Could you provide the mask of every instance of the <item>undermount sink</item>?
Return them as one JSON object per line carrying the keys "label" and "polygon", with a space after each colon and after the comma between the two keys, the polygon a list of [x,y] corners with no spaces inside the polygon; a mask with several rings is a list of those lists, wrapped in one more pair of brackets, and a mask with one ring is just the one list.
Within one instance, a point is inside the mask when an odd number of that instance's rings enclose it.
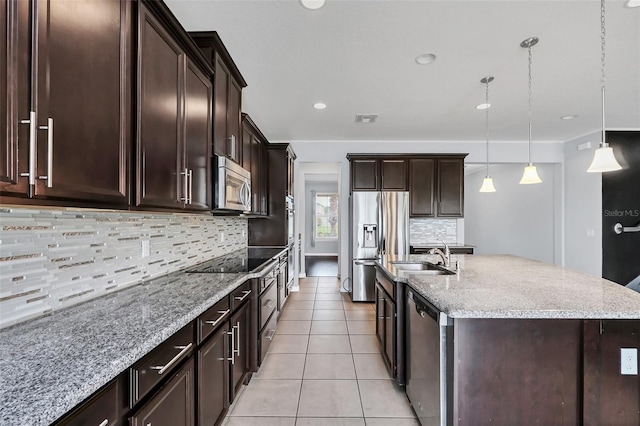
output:
{"label": "undermount sink", "polygon": [[407,272],[423,274],[428,275],[450,275],[455,273],[455,272],[442,268],[427,262],[391,262],[394,267],[400,272]]}

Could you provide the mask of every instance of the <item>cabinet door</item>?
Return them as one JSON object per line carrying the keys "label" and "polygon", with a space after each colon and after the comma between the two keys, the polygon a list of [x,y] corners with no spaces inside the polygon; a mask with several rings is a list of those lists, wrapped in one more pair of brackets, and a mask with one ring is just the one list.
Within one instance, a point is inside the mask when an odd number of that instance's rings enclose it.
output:
{"label": "cabinet door", "polygon": [[395,337],[394,333],[395,327],[395,303],[388,298],[385,297],[385,316],[384,321],[385,323],[384,328],[385,332],[384,345],[384,357],[386,360],[387,364],[391,371],[392,376],[395,376]]}
{"label": "cabinet door", "polygon": [[250,365],[252,346],[250,319],[251,301],[248,301],[234,314],[231,320],[231,331],[234,335],[233,353],[234,361],[231,368],[231,378],[230,403],[234,399],[237,392],[244,381],[246,373],[250,370]]}
{"label": "cabinet door", "polygon": [[441,217],[463,217],[464,195],[464,159],[440,159],[438,162],[438,176],[439,188],[438,195],[439,199],[437,216]]}
{"label": "cabinet door", "polygon": [[138,160],[136,206],[148,207],[180,208],[182,204],[178,191],[183,180],[179,172],[183,168],[178,150],[178,143],[181,139],[182,131],[181,121],[182,113],[181,95],[183,83],[185,55],[171,37],[140,2],[139,7],[138,62],[138,76],[137,95],[138,105],[137,138]]}
{"label": "cabinet door", "polygon": [[233,78],[230,77],[228,91],[227,118],[227,140],[230,140],[227,156],[238,164],[242,164],[242,142],[240,138],[241,104],[241,88]]}
{"label": "cabinet door", "polygon": [[212,85],[209,79],[196,68],[192,63],[188,60],[185,77],[185,99],[184,122],[185,137],[184,142],[185,167],[187,174],[186,185],[188,200],[185,204],[185,209],[196,210],[211,210],[211,169],[210,152],[212,125],[211,126]]}
{"label": "cabinet door", "polygon": [[410,217],[433,217],[435,213],[434,205],[435,195],[436,159],[409,159],[409,181],[410,203]]}
{"label": "cabinet door", "polygon": [[381,162],[381,167],[382,171],[381,176],[381,190],[401,191],[405,191],[408,189],[407,182],[407,160],[383,159]]}
{"label": "cabinet door", "polygon": [[129,420],[130,426],[192,426],[195,424],[194,419],[194,361],[191,357],[184,366],[148,401]]}
{"label": "cabinet door", "polygon": [[229,349],[228,342],[230,337],[228,333],[229,329],[228,325],[220,328],[202,347],[198,352],[198,391],[197,412],[199,425],[214,425],[223,417],[229,405]]}
{"label": "cabinet door", "polygon": [[251,146],[252,139],[254,136],[251,130],[247,125],[243,123],[242,128],[242,149],[243,155],[241,164],[243,168],[252,172],[252,186],[253,184],[253,172],[251,164],[252,159]]}
{"label": "cabinet door", "polygon": [[376,298],[376,336],[381,346],[381,352],[383,352],[385,333],[385,320],[384,322],[385,314],[385,302],[384,293],[380,287],[376,284],[375,292]]}
{"label": "cabinet door", "polygon": [[[251,173],[252,187],[252,208],[256,213],[266,215],[267,213],[266,186],[265,175],[264,171],[266,165],[265,163],[266,157],[263,152],[263,145],[259,138],[252,135],[250,149],[251,165],[250,169]],[[243,158],[249,154],[245,151],[243,154]]]}
{"label": "cabinet door", "polygon": [[378,161],[375,159],[363,160],[365,159],[353,159],[351,162],[351,185],[353,191],[375,191],[379,189],[379,178]]}
{"label": "cabinet door", "polygon": [[30,59],[31,55],[30,40],[30,3],[26,1],[0,0],[0,56],[2,63],[7,66],[0,66],[0,131],[3,132],[0,144],[0,193],[3,195],[20,196],[24,197],[29,196],[29,177],[20,175],[29,171],[29,124],[21,124],[21,120],[28,120],[31,108],[30,85]]}
{"label": "cabinet door", "polygon": [[227,138],[227,120],[228,98],[228,88],[231,77],[228,70],[224,65],[221,58],[216,55],[214,82],[214,100],[213,139],[213,149],[215,154],[221,156],[227,156],[228,143]]}
{"label": "cabinet door", "polygon": [[129,35],[131,26],[129,20],[131,3],[108,0],[75,0],[63,1],[37,0],[37,34],[33,88],[37,96],[35,109],[37,116],[37,172],[34,196],[38,197],[107,202],[111,204],[129,204],[128,184],[130,133],[130,50]]}

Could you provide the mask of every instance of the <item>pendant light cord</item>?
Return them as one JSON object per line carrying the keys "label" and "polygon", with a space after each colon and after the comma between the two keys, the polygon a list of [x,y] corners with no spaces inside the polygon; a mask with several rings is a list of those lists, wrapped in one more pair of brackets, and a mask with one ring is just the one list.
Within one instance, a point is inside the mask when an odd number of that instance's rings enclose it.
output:
{"label": "pendant light cord", "polygon": [[529,44],[528,49],[528,106],[529,128],[529,166],[533,165],[532,164],[531,158],[532,148],[532,57],[531,44]]}
{"label": "pendant light cord", "polygon": [[[486,176],[489,177],[489,109],[491,108],[486,108],[485,111],[486,138],[486,169],[487,171]],[[489,81],[488,77],[486,82],[485,103],[489,106]]]}
{"label": "pendant light cord", "polygon": [[601,80],[602,84],[601,88],[602,106],[602,141],[601,146],[606,148],[605,121],[605,87],[606,83],[605,68],[605,52],[606,42],[605,35],[606,37],[605,26],[605,0],[601,0],[601,14],[600,18],[601,24]]}

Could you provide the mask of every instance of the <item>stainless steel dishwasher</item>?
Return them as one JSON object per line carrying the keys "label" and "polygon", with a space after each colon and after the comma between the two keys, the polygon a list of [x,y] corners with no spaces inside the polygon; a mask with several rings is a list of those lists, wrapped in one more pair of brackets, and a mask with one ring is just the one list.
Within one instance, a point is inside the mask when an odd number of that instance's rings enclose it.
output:
{"label": "stainless steel dishwasher", "polygon": [[407,288],[406,355],[406,393],[422,426],[444,426],[452,423],[451,415],[447,415],[448,408],[447,403],[448,390],[447,381],[447,341],[452,330],[447,315],[438,311],[435,307]]}

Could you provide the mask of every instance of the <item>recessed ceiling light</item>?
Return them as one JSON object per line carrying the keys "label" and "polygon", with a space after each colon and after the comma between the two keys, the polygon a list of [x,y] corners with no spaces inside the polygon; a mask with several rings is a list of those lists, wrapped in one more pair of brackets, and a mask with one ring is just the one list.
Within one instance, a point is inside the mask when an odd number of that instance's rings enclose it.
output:
{"label": "recessed ceiling light", "polygon": [[426,53],[428,54],[424,54],[417,56],[414,61],[418,64],[423,65],[429,64],[435,61],[436,57],[436,55],[432,53]]}
{"label": "recessed ceiling light", "polygon": [[312,10],[316,10],[320,8],[325,4],[325,0],[300,0],[300,3],[306,8]]}
{"label": "recessed ceiling light", "polygon": [[318,102],[313,104],[313,108],[317,109],[318,110],[322,110],[326,108],[328,106],[324,103],[322,102]]}
{"label": "recessed ceiling light", "polygon": [[491,104],[489,103],[483,103],[476,106],[476,109],[481,110],[489,109],[491,106]]}
{"label": "recessed ceiling light", "polygon": [[577,115],[566,115],[561,117],[562,120],[570,120],[574,119],[578,117]]}
{"label": "recessed ceiling light", "polygon": [[624,5],[625,7],[630,8],[640,7],[640,0],[627,0]]}

